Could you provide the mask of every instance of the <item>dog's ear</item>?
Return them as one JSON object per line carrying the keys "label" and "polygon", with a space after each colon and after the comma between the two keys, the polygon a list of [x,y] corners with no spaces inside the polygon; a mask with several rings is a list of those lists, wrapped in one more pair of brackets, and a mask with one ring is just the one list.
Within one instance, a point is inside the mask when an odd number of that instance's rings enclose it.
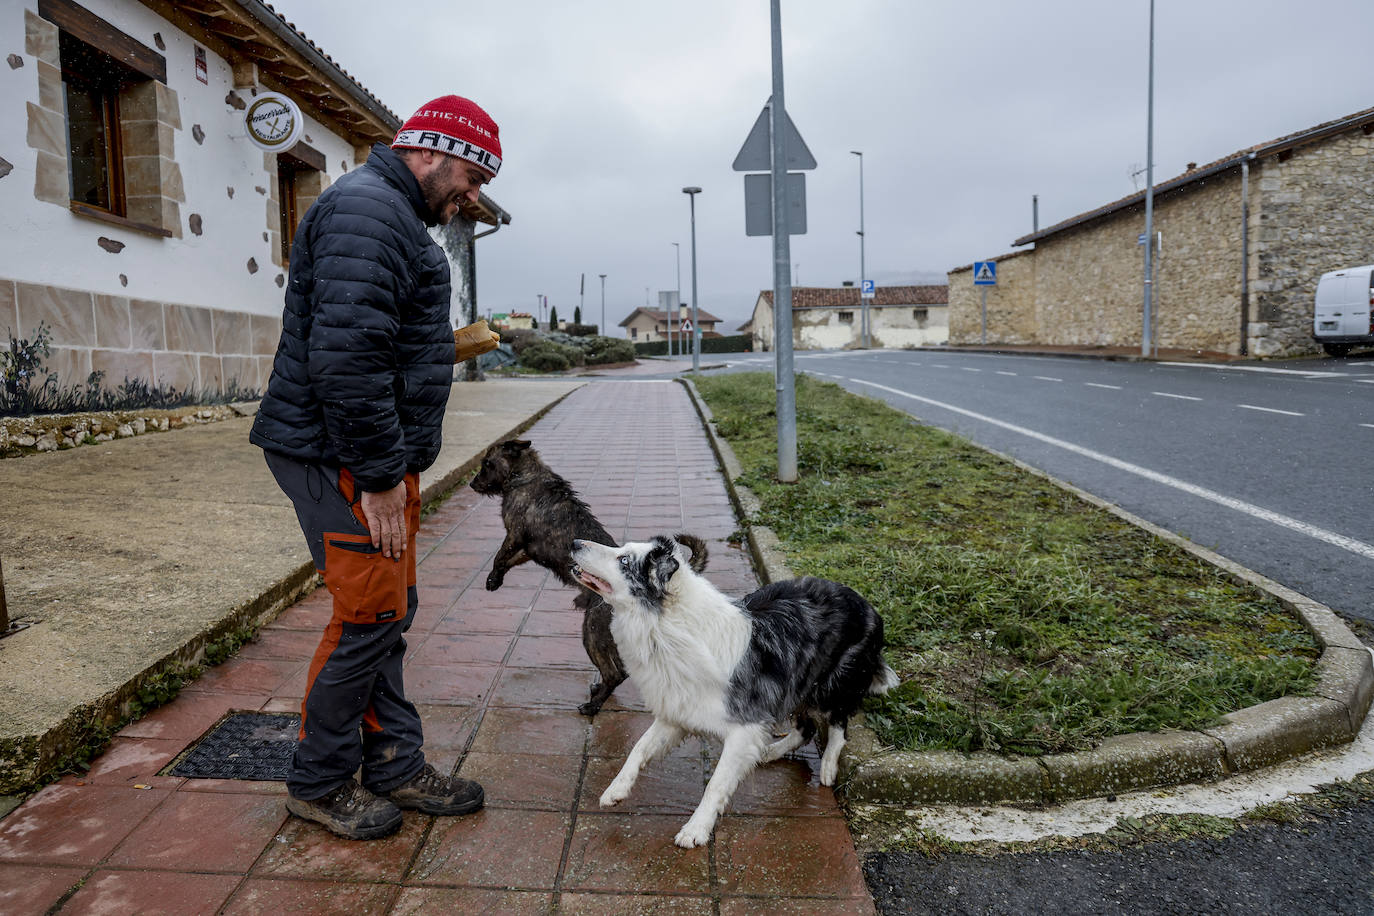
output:
{"label": "dog's ear", "polygon": [[509,451],[514,453],[518,453],[529,449],[532,444],[530,440],[512,439],[503,443],[503,447]]}
{"label": "dog's ear", "polygon": [[679,555],[682,547],[669,537],[659,536],[653,539],[653,547],[646,558],[646,564],[660,588],[665,587],[667,583],[677,571],[681,561]]}

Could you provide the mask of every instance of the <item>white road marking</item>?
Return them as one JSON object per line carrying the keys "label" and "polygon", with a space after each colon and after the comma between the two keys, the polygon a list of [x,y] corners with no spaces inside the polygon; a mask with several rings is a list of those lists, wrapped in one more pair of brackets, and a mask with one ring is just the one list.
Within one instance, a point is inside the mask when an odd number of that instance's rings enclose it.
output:
{"label": "white road marking", "polygon": [[964,371],[977,372],[981,372],[982,370],[978,368],[968,367],[961,367]]}
{"label": "white road marking", "polygon": [[1368,428],[1374,428],[1374,424],[1363,423],[1358,425]]}
{"label": "white road marking", "polygon": [[1042,376],[1034,376],[1035,379],[1042,380],[1058,382],[1062,382],[1064,380],[1061,378],[1050,377]]}
{"label": "white road marking", "polygon": [[1202,368],[1229,371],[1243,371],[1264,373],[1297,375],[1309,378],[1328,378],[1345,377],[1348,373],[1317,370],[1300,370],[1255,366],[1246,366],[1223,364],[1173,362],[1163,361],[1157,364],[1177,367]]}
{"label": "white road marking", "polygon": [[995,370],[997,374],[1005,376],[1017,376],[1017,373],[1009,371],[1001,370]]}
{"label": "white road marking", "polygon": [[1100,388],[1114,390],[1122,390],[1122,386],[1098,383],[1083,383],[1087,386]]}
{"label": "white road marking", "polygon": [[871,387],[969,417],[1028,437],[1091,459],[1248,515],[1289,529],[1367,558],[1374,561],[1374,546],[1187,482],[1042,433],[952,405],[861,379],[849,378],[849,382]]}
{"label": "white road marking", "polygon": [[1245,404],[1236,405],[1241,408],[1259,411],[1299,417],[1305,416],[1305,414],[1297,412]]}
{"label": "white road marking", "polygon": [[1200,401],[1204,399],[1199,397],[1189,396],[1158,391],[1153,391],[1152,394],[1163,397],[1193,401]]}

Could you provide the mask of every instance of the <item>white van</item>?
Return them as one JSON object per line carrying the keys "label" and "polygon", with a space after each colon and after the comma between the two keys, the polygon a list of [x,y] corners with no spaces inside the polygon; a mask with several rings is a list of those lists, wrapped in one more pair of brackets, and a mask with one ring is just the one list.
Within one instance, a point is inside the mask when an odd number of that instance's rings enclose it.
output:
{"label": "white van", "polygon": [[1345,356],[1355,345],[1374,345],[1374,265],[1329,272],[1322,275],[1317,286],[1313,327],[1313,336],[1328,354],[1335,357]]}

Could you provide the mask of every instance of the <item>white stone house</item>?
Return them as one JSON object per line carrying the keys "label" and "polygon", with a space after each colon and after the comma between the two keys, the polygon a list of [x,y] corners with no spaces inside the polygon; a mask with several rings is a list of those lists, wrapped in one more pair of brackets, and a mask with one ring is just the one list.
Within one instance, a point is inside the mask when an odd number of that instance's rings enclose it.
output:
{"label": "white stone house", "polygon": [[[870,345],[875,348],[894,348],[944,344],[948,338],[947,288],[943,285],[877,286],[868,307]],[[847,286],[838,288],[794,287],[792,292],[793,349],[842,349],[862,346],[863,304],[858,287]],[[771,350],[774,344],[773,291],[765,290],[758,295],[750,321],[745,326],[753,336],[754,351]]]}
{"label": "white stone house", "polygon": [[[52,352],[45,364],[66,385],[79,385],[95,370],[114,388],[127,377],[183,390],[264,389],[278,338],[290,238],[299,219],[326,186],[364,161],[373,142],[389,142],[402,121],[292,25],[259,0],[198,0],[176,4],[152,0],[22,0],[0,4],[0,33],[13,39],[0,74],[0,124],[9,140],[0,145],[0,206],[6,237],[0,249],[0,333],[31,339],[41,323],[51,334]],[[248,141],[243,112],[264,92],[279,92],[295,102],[303,116],[303,133],[292,149],[266,153]],[[475,271],[471,251],[475,220],[498,227],[510,217],[486,197],[466,210],[444,243],[455,263],[455,294],[471,299]]]}
{"label": "white stone house", "polygon": [[[1157,256],[1154,263],[1153,341],[1156,347],[1261,357],[1297,355],[1319,351],[1312,337],[1313,301],[1318,280],[1323,272],[1374,262],[1374,116],[1373,108],[1238,151],[1201,167],[1191,162],[1184,173],[1155,185],[1153,221]],[[1143,332],[1144,195],[1142,191],[1014,240],[1014,244],[1035,246],[998,259],[998,285],[987,288],[988,343],[1141,347]],[[972,264],[949,271],[951,344],[979,343],[982,336],[982,287],[973,286]]]}

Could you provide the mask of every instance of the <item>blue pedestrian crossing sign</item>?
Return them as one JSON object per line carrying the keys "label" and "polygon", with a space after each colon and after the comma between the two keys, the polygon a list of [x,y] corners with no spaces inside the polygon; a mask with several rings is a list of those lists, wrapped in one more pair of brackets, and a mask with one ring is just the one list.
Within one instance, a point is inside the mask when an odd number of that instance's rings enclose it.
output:
{"label": "blue pedestrian crossing sign", "polygon": [[997,285],[996,268],[996,261],[983,261],[981,262],[974,262],[973,272],[975,285]]}

